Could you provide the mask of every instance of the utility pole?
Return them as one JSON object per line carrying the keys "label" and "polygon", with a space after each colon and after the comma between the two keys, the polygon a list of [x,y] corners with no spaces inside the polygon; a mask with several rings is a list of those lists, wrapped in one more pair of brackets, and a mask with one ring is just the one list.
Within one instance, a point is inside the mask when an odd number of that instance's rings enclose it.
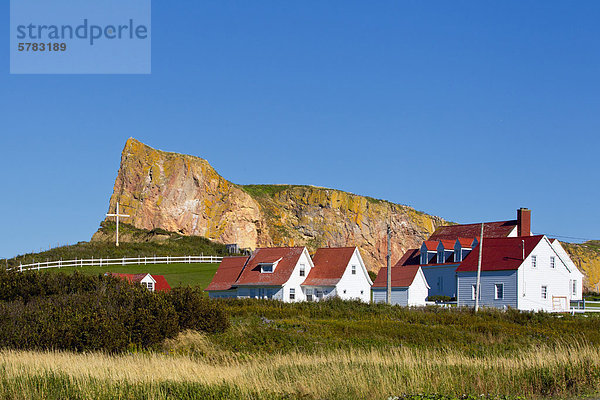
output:
{"label": "utility pole", "polygon": [[387,231],[387,291],[386,296],[387,304],[391,304],[391,292],[392,294],[391,285],[391,228],[389,223],[388,222]]}
{"label": "utility pole", "polygon": [[483,235],[484,231],[484,223],[482,223],[481,226],[481,230],[479,248],[478,262],[477,275],[476,287],[475,300],[475,312],[477,312],[479,308],[480,285],[481,266],[482,262]]}

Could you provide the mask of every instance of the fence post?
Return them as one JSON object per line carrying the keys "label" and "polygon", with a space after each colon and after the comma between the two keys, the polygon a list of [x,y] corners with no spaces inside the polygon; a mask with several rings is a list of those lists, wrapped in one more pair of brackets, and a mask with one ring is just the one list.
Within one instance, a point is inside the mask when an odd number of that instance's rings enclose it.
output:
{"label": "fence post", "polygon": [[122,261],[122,265],[125,265],[125,257],[123,257]]}
{"label": "fence post", "polygon": [[19,271],[22,272],[22,264],[20,264],[19,267]]}

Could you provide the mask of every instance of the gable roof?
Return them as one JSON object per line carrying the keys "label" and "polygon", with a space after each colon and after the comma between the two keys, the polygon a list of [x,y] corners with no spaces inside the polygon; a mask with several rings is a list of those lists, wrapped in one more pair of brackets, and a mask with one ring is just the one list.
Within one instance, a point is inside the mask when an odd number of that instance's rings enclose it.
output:
{"label": "gable roof", "polygon": [[[456,242],[455,240],[445,239],[440,239],[439,242],[443,247],[445,249],[454,249],[454,246]],[[438,243],[438,247],[439,249],[439,245]]]}
{"label": "gable roof", "polygon": [[166,279],[163,275],[152,275],[155,281],[155,290],[158,291],[170,291],[171,287],[168,283]]}
{"label": "gable roof", "polygon": [[463,248],[468,248],[470,249],[475,239],[476,238],[470,238],[458,237],[456,240],[458,241],[462,249]]}
{"label": "gable roof", "polygon": [[[473,224],[453,225],[439,227],[430,237],[429,240],[440,240],[442,239],[455,240],[460,237],[467,238],[472,238],[479,237],[481,232],[481,223],[477,223]],[[484,239],[489,238],[506,237],[517,227],[517,220],[508,221],[488,222],[484,223]]]}
{"label": "gable roof", "polygon": [[406,265],[416,265],[420,264],[420,250],[418,249],[409,249],[398,261],[393,267],[398,267]]}
{"label": "gable roof", "polygon": [[208,291],[213,291],[230,290],[240,275],[249,257],[243,256],[238,256],[236,257],[223,257],[223,258],[211,282],[205,290]]}
{"label": "gable roof", "polygon": [[150,276],[154,282],[154,291],[167,291],[171,290],[171,286],[168,283],[163,275],[151,275],[147,273],[130,274],[122,273],[108,273],[111,275],[126,280],[131,283],[140,283],[146,276]]}
{"label": "gable roof", "polygon": [[[483,238],[482,263],[482,271],[516,270],[523,264],[523,242],[525,246],[525,258],[529,256],[533,250],[544,237],[542,234],[537,236],[512,237],[500,238]],[[477,271],[479,254],[479,246],[478,244],[461,263],[455,272],[464,272]]]}
{"label": "gable roof", "polygon": [[[420,268],[417,264],[413,266],[392,267],[391,272],[391,287],[409,287],[413,282]],[[385,268],[381,268],[374,282],[372,287],[387,287],[387,267],[383,267]]]}
{"label": "gable roof", "polygon": [[318,248],[312,259],[314,266],[309,273],[302,285],[305,286],[335,286],[342,277],[357,247],[343,247],[341,248]]}
{"label": "gable roof", "polygon": [[[236,286],[254,285],[281,286],[288,281],[300,257],[305,250],[305,247],[277,247],[273,248],[258,248],[248,260],[240,275],[235,283]],[[281,259],[272,273],[261,273],[261,269],[259,264],[273,262],[279,259]]]}
{"label": "gable roof", "polygon": [[427,251],[433,252],[437,252],[437,248],[439,243],[437,240],[428,240],[424,241],[422,246],[421,247],[424,245],[427,249]]}

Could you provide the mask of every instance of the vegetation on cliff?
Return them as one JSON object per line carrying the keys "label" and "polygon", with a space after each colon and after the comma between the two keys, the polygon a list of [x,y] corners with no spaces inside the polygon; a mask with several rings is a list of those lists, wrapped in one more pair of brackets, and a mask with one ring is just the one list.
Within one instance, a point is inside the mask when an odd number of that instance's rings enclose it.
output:
{"label": "vegetation on cliff", "polygon": [[571,258],[585,276],[584,285],[586,289],[597,293],[600,292],[600,240],[592,240],[580,244],[570,243],[562,243]]}
{"label": "vegetation on cliff", "polygon": [[61,246],[37,253],[31,253],[17,256],[7,260],[0,260],[0,266],[14,267],[23,264],[48,261],[68,260],[86,258],[107,258],[164,256],[207,255],[217,255],[222,256],[226,254],[226,249],[224,244],[217,243],[200,236],[188,236],[158,228],[152,230],[140,229],[128,224],[120,223],[119,228],[120,246],[116,247],[114,242],[116,226],[113,221],[103,221],[100,228],[95,234],[93,240],[88,242],[80,242],[73,245]]}

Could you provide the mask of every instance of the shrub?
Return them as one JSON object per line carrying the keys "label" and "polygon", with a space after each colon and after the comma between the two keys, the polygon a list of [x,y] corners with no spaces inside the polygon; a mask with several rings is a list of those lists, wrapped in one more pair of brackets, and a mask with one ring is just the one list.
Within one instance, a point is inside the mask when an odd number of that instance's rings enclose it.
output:
{"label": "shrub", "polygon": [[168,300],[173,306],[179,317],[179,325],[181,330],[189,329],[211,333],[224,332],[229,326],[230,322],[227,314],[219,303],[202,296],[202,292],[199,288],[183,287],[179,287],[171,290],[166,296]]}
{"label": "shrub", "polygon": [[147,348],[173,337],[183,329],[191,329],[209,332],[223,332],[229,325],[228,316],[218,304],[202,297],[198,289],[176,289],[170,294],[153,293],[140,285],[110,276],[99,275],[92,277],[76,274],[70,275],[62,273],[53,274],[27,273],[0,271],[0,347],[24,349],[66,349],[78,351],[101,350],[112,352],[122,351],[129,347]]}

